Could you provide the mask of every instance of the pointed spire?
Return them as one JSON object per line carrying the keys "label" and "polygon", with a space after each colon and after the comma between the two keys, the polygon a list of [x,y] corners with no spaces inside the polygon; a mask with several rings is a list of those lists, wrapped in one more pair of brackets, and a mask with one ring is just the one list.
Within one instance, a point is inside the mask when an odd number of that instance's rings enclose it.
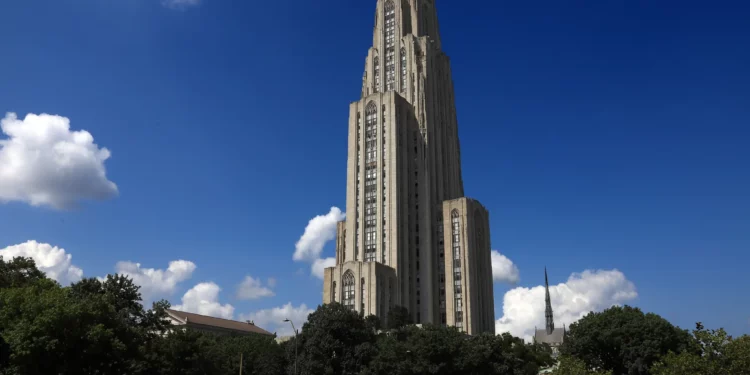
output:
{"label": "pointed spire", "polygon": [[549,336],[555,329],[554,325],[553,312],[551,304],[551,300],[549,290],[549,285],[548,281],[547,270],[545,266],[545,299],[546,307],[545,311],[546,325],[546,331]]}

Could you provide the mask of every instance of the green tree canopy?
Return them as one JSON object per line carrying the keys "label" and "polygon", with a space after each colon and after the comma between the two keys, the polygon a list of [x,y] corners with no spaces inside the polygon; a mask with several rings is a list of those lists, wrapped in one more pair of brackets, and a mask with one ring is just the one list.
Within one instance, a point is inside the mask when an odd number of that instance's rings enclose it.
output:
{"label": "green tree canopy", "polygon": [[35,262],[32,258],[16,257],[8,261],[4,261],[2,256],[0,256],[0,288],[20,287],[31,284],[37,281],[47,279],[45,274],[36,267]]}
{"label": "green tree canopy", "polygon": [[610,375],[613,373],[610,371],[595,371],[589,370],[584,362],[580,360],[570,357],[564,356],[559,359],[557,367],[552,373],[552,375]]}
{"label": "green tree canopy", "polygon": [[387,324],[387,329],[398,329],[403,327],[407,325],[413,324],[411,316],[406,307],[400,306],[395,306],[388,311],[386,320]]}
{"label": "green tree canopy", "polygon": [[299,374],[307,375],[330,374],[358,374],[360,369],[367,365],[375,353],[375,332],[366,324],[364,319],[359,313],[349,309],[338,303],[332,303],[320,306],[317,310],[308,316],[308,320],[304,325],[301,333],[297,339],[292,339],[287,345],[287,356],[290,368],[294,366],[294,355],[295,345],[298,345],[298,358]]}
{"label": "green tree canopy", "polygon": [[745,335],[737,339],[732,338],[723,329],[715,330],[706,330],[701,323],[697,323],[696,328],[693,333],[698,350],[685,350],[678,354],[671,352],[653,367],[652,374],[657,375],[746,375],[750,374],[750,336]]}
{"label": "green tree canopy", "polygon": [[671,351],[680,352],[688,348],[692,341],[690,335],[654,313],[644,314],[639,308],[626,307],[613,307],[602,312],[589,314],[577,322],[571,325],[562,348],[562,354],[580,359],[590,369],[610,370],[616,375],[649,375],[649,367],[661,357]]}

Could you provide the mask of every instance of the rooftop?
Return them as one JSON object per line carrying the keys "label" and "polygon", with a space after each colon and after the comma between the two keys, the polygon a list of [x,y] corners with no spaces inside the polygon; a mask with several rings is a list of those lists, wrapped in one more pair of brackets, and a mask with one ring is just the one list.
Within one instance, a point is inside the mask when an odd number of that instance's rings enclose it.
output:
{"label": "rooftop", "polygon": [[167,312],[172,318],[177,320],[188,326],[192,325],[196,325],[240,332],[253,333],[272,336],[275,335],[263,329],[250,322],[242,322],[213,317],[192,313],[175,310],[171,309],[167,309]]}

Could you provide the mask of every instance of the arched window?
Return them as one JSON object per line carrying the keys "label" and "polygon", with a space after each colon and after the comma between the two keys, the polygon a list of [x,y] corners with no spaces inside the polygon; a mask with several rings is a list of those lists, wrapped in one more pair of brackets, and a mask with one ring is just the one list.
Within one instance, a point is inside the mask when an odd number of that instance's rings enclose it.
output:
{"label": "arched window", "polygon": [[377,166],[377,149],[378,151],[377,141],[378,107],[374,102],[370,102],[366,107],[365,130],[365,217],[365,224],[364,229],[365,233],[364,262],[376,261],[377,231],[377,175],[378,171]]}
{"label": "arched window", "polygon": [[394,89],[395,79],[395,52],[394,48],[395,40],[395,6],[392,0],[388,0],[384,7],[385,17],[385,37],[386,59],[385,70],[386,68],[386,87],[385,91],[390,91]]}
{"label": "arched window", "polygon": [[406,88],[406,74],[407,66],[406,53],[405,48],[401,48],[400,53],[401,64],[400,75],[400,90],[403,94],[404,93]]}
{"label": "arched window", "polygon": [[461,248],[461,226],[459,212],[454,209],[451,214],[452,234],[453,260],[453,278],[454,284],[453,288],[454,292],[454,308],[455,326],[461,331],[463,331],[463,309],[462,286]]}
{"label": "arched window", "polygon": [[375,85],[374,90],[374,92],[379,92],[380,90],[380,68],[379,57],[375,56],[373,60],[374,80]]}
{"label": "arched window", "polygon": [[355,282],[354,277],[351,271],[348,271],[344,274],[342,283],[343,287],[343,305],[349,309],[354,310],[355,306]]}
{"label": "arched window", "polygon": [[336,302],[336,294],[337,284],[335,281],[332,283],[331,296],[331,303]]}

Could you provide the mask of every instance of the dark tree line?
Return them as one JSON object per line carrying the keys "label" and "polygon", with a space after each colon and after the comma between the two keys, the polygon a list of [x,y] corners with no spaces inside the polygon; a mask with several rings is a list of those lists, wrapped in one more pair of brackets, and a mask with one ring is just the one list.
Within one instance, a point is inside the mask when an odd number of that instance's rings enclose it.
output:
{"label": "dark tree line", "polygon": [[365,317],[338,304],[321,305],[308,319],[297,338],[278,344],[274,338],[265,336],[222,336],[172,328],[166,320],[167,301],[160,301],[147,308],[142,305],[138,286],[125,276],[111,275],[105,280],[85,279],[68,287],[62,287],[39,271],[31,259],[20,258],[4,261],[0,256],[0,375],[56,374],[109,375],[214,375],[241,374],[303,374],[308,375],[331,374],[393,375],[420,374],[485,374],[536,375],[541,369],[553,366],[557,375],[750,375],[750,337],[731,338],[722,330],[706,330],[700,323],[692,334],[676,327],[657,315],[644,313],[632,307],[614,307],[599,313],[591,313],[571,326],[559,361],[552,360],[549,346],[529,344],[509,334],[468,336],[453,328],[427,325],[420,328],[412,325],[408,311],[402,307],[391,309],[385,325],[375,316]]}

